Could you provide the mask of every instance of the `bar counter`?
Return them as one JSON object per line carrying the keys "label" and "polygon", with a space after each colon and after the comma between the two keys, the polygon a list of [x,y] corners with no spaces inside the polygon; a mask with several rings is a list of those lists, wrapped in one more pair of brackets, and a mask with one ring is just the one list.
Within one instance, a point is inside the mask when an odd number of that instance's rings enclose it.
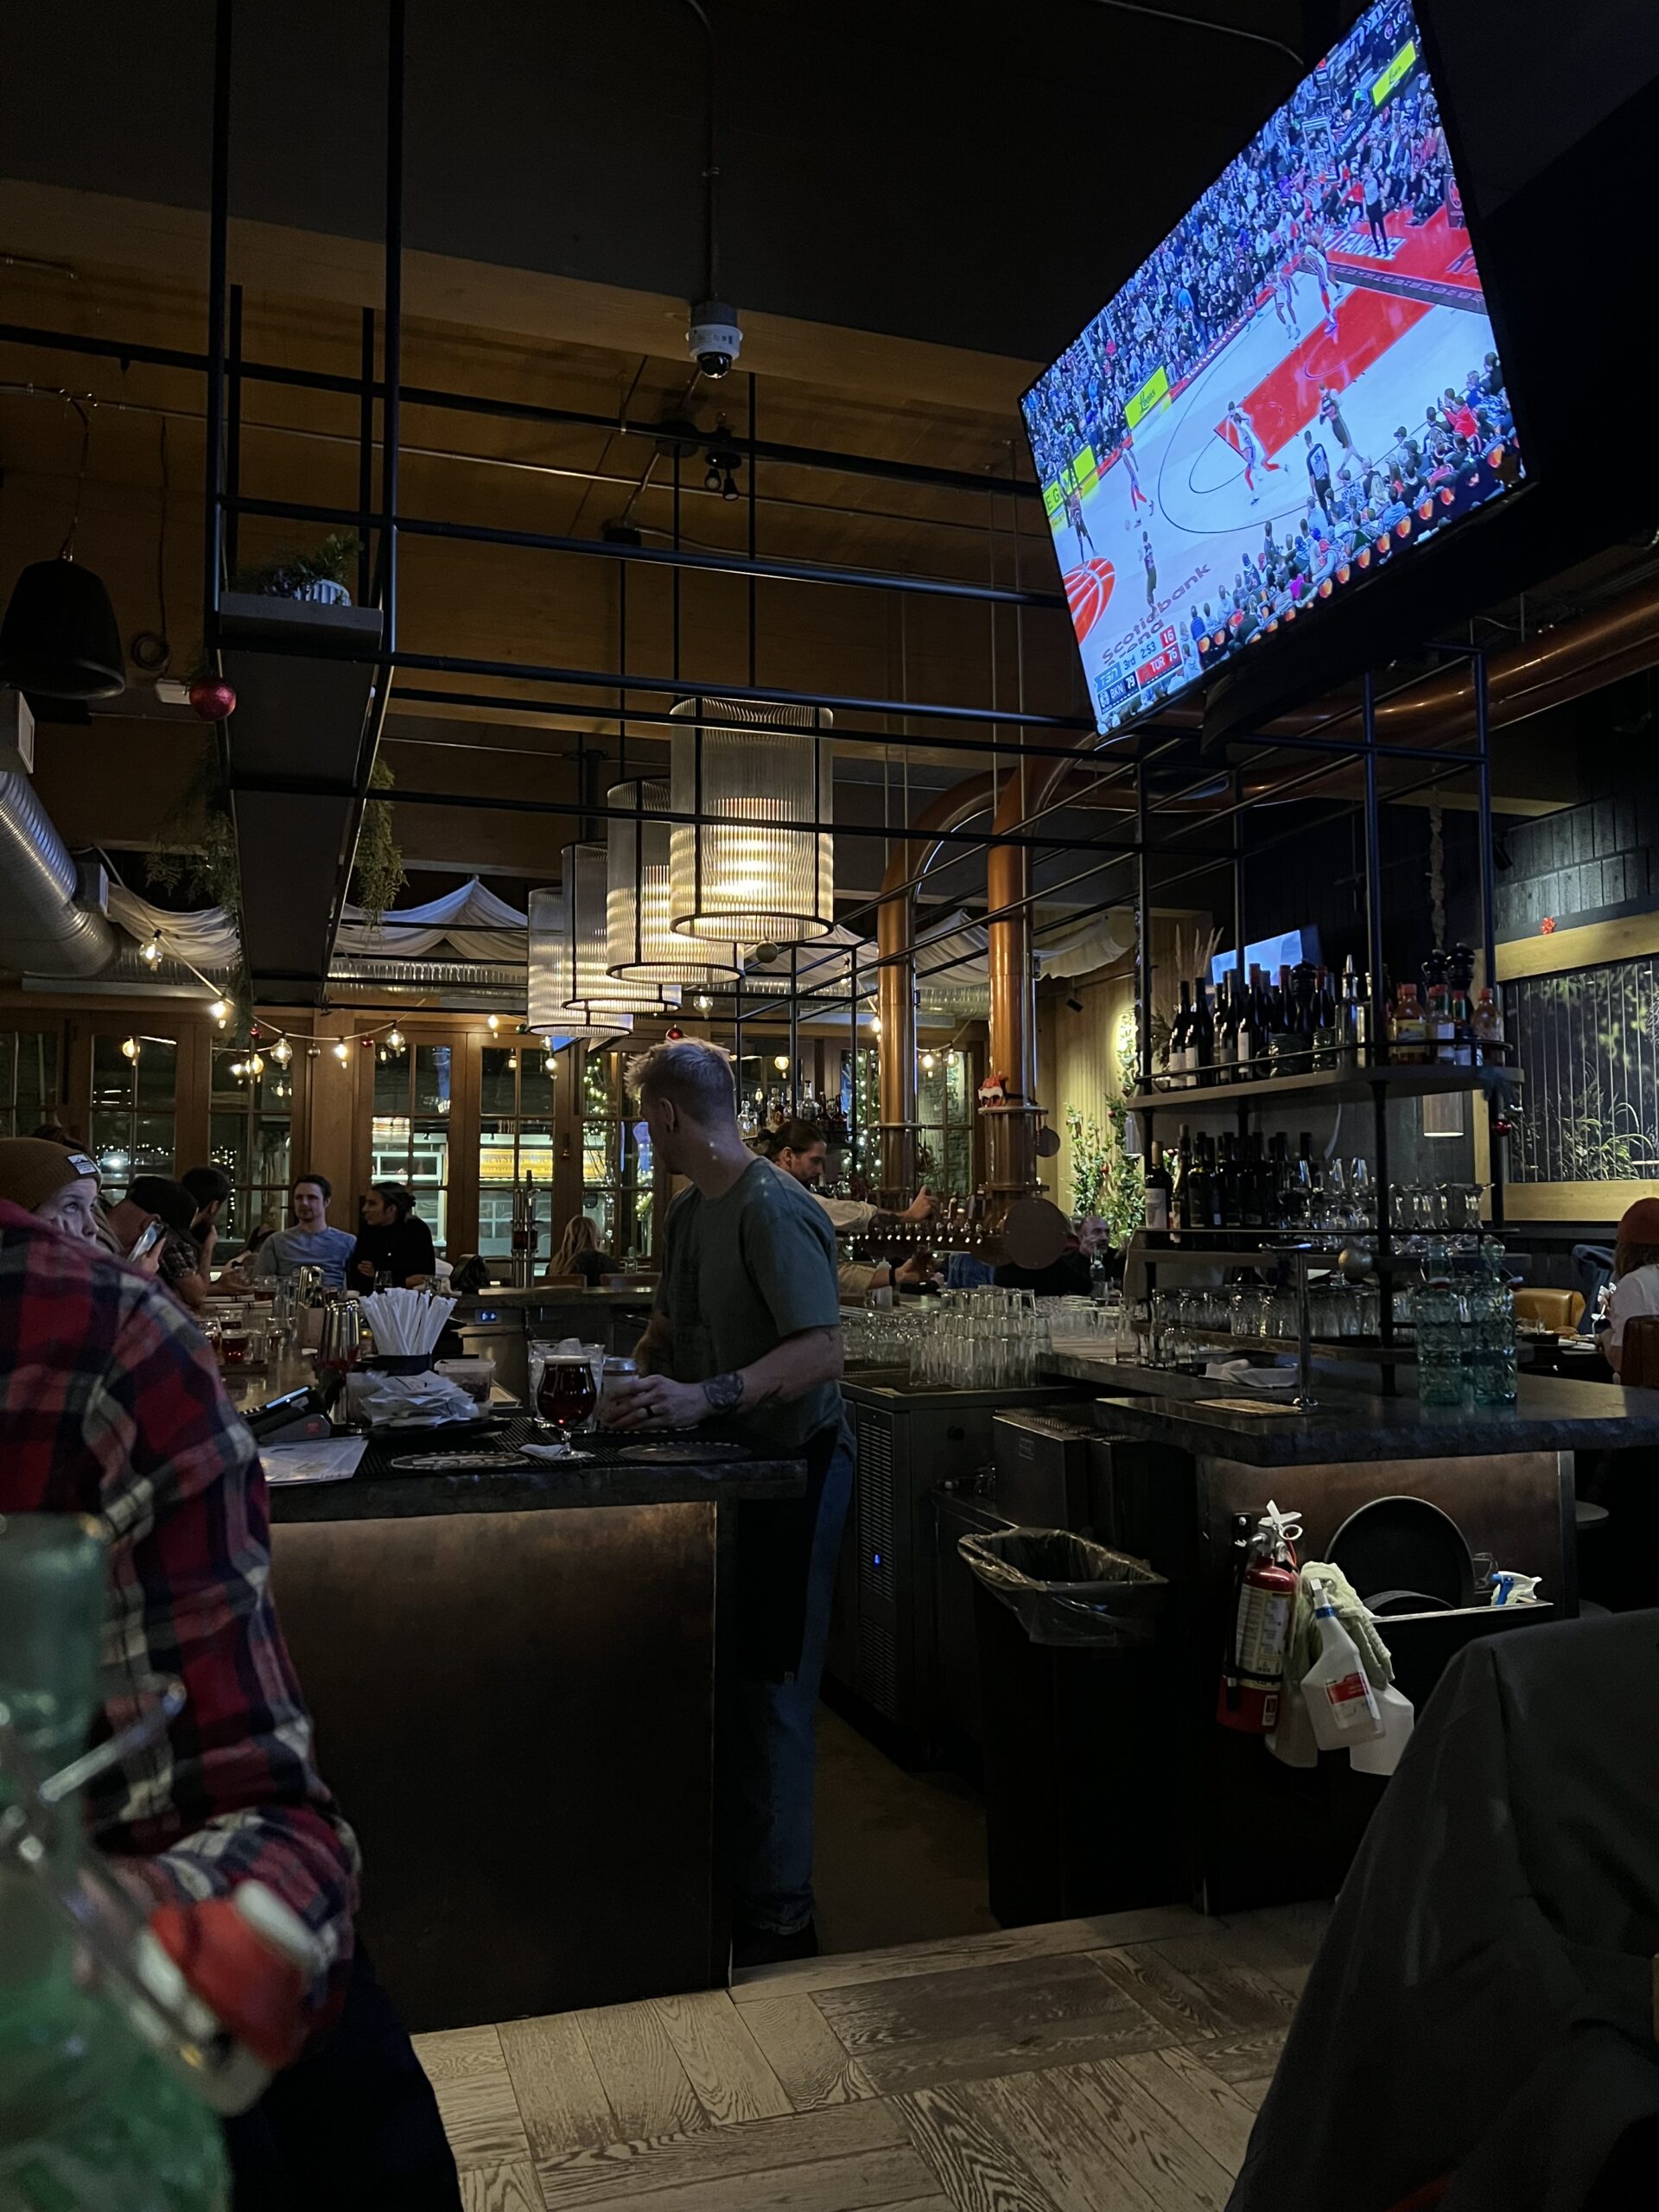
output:
{"label": "bar counter", "polygon": [[[800,1461],[747,1459],[658,1467],[626,1464],[601,1447],[589,1465],[486,1466],[458,1474],[393,1472],[392,1456],[446,1447],[441,1430],[371,1444],[357,1474],[342,1481],[271,1488],[273,1577],[282,1623],[316,1724],[319,1762],[363,1846],[362,1933],[381,1977],[411,2031],[459,2027],[725,1985],[730,1964],[722,1782],[735,1505],[799,1495],[806,1476]],[[292,1380],[294,1371],[233,1378],[250,1410]],[[456,1452],[512,1451],[523,1420],[496,1433],[455,1440]]]}
{"label": "bar counter", "polygon": [[[1052,1371],[1114,1395],[1098,1411],[1100,1425],[1113,1433],[1168,1443],[1195,1454],[1215,1454],[1262,1466],[1317,1465],[1331,1461],[1418,1459],[1501,1453],[1618,1449],[1659,1444],[1659,1389],[1637,1389],[1563,1377],[1521,1376],[1514,1405],[1467,1408],[1423,1407],[1409,1390],[1388,1397],[1346,1384],[1324,1370],[1315,1375],[1313,1410],[1300,1414],[1287,1409],[1242,1412],[1211,1407],[1211,1397],[1234,1399],[1249,1395],[1214,1379],[1179,1378],[1195,1386],[1168,1395],[1154,1370],[1127,1370],[1087,1353],[1058,1351],[1048,1363]],[[1268,1409],[1274,1402],[1264,1395],[1256,1402]]]}

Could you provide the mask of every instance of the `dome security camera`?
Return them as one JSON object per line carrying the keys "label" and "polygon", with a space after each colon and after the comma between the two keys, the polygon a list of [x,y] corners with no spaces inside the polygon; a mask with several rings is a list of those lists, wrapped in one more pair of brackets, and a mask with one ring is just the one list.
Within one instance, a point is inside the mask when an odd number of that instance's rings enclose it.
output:
{"label": "dome security camera", "polygon": [[715,380],[726,375],[735,364],[741,350],[742,334],[736,310],[728,302],[710,299],[693,307],[686,337],[688,352],[703,375]]}

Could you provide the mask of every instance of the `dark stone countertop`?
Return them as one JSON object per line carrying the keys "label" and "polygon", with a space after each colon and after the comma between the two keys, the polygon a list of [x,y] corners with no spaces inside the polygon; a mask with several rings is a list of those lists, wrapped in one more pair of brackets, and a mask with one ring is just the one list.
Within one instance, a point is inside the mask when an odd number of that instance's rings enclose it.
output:
{"label": "dark stone countertop", "polygon": [[[1216,1406],[1208,1398],[1116,1395],[1096,1404],[1096,1421],[1107,1433],[1169,1445],[1192,1454],[1270,1466],[1659,1446],[1659,1389],[1634,1389],[1559,1377],[1521,1376],[1516,1402],[1510,1408],[1425,1408],[1409,1390],[1390,1398],[1345,1388],[1319,1374],[1314,1386],[1321,1402],[1310,1413],[1247,1414]],[[1071,1379],[1121,1393],[1112,1363],[1061,1354],[1054,1363]]]}
{"label": "dark stone countertop", "polygon": [[[338,1482],[273,1485],[269,1495],[275,1523],[416,1518],[462,1514],[682,1503],[722,1503],[798,1497],[805,1487],[805,1465],[799,1459],[758,1457],[669,1466],[631,1463],[620,1456],[622,1446],[596,1445],[586,1464],[481,1466],[461,1472],[425,1474],[393,1471],[389,1463],[396,1457],[446,1448],[440,1431],[370,1444],[353,1477]],[[467,1454],[513,1447],[514,1429],[497,1440],[459,1439],[450,1448]],[[658,1440],[696,1443],[696,1435],[659,1440],[643,1434],[629,1440],[635,1444]]]}

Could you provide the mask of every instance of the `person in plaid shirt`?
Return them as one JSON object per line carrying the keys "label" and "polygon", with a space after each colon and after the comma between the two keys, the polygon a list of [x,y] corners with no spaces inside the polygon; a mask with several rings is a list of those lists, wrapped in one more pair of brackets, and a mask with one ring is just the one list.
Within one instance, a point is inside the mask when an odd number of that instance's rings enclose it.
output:
{"label": "person in plaid shirt", "polygon": [[0,1513],[86,1513],[100,1524],[109,1542],[110,1580],[102,1652],[107,1698],[121,1701],[153,1674],[180,1677],[188,1700],[166,1737],[95,1782],[88,1794],[92,1836],[124,1872],[161,1897],[200,1898],[257,1878],[286,1900],[319,1937],[329,1964],[311,1999],[319,2020],[335,2009],[350,1967],[358,1877],[356,1843],[312,1762],[310,1724],[270,1599],[268,1500],[254,1443],[225,1396],[212,1352],[194,1323],[163,1290],[92,1243],[60,1235],[19,1205],[0,1198]]}

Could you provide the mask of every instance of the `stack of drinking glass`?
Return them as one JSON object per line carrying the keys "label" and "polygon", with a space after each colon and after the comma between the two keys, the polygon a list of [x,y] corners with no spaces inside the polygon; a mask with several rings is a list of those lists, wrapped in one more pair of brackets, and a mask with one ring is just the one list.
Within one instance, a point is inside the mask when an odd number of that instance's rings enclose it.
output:
{"label": "stack of drinking glass", "polygon": [[946,1292],[921,1316],[909,1368],[911,1382],[934,1387],[988,1389],[1028,1387],[1041,1379],[1045,1359],[1052,1346],[1047,1300],[1041,1308],[1033,1291],[987,1287]]}

